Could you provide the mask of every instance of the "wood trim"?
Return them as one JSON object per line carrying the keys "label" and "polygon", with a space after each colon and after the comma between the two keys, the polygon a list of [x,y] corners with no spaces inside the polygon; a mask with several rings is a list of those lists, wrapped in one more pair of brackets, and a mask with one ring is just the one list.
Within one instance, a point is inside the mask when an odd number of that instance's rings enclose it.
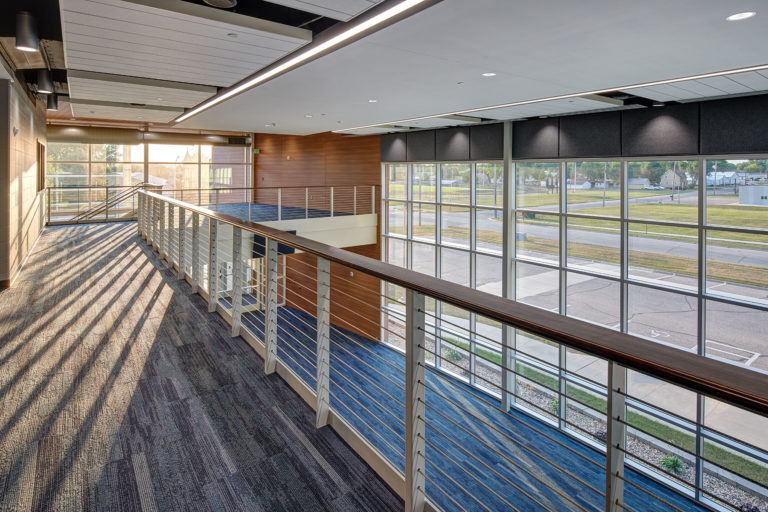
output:
{"label": "wood trim", "polygon": [[429,276],[324,244],[279,230],[208,210],[149,192],[141,192],[208,217],[272,239],[396,285],[403,286],[437,299],[578,350],[607,359],[628,367],[745,408],[763,415],[768,414],[768,387],[765,375],[722,362],[591,324]]}

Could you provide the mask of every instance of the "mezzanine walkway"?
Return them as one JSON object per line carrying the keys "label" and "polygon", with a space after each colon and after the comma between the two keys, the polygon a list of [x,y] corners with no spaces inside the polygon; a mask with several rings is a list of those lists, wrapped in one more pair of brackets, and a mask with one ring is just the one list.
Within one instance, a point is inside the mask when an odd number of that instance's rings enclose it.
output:
{"label": "mezzanine walkway", "polygon": [[138,240],[135,223],[73,225],[46,229],[14,288],[0,291],[0,510],[108,510],[177,511],[230,510],[401,510],[402,503],[330,428],[314,430],[314,412],[276,375],[264,377],[263,362],[241,338],[229,338],[229,328],[218,315],[207,314],[206,303],[181,282]]}

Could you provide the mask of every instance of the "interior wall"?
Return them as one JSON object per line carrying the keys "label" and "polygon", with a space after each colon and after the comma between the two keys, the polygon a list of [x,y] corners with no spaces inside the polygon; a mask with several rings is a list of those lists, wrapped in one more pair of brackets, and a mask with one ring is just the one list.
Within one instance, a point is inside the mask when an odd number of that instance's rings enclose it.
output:
{"label": "interior wall", "polygon": [[[276,201],[276,194],[264,187],[288,187],[375,186],[377,190],[376,212],[380,195],[381,173],[379,136],[346,136],[332,133],[298,136],[259,133],[253,135],[253,148],[260,150],[253,158],[254,183],[255,187],[254,200],[260,202]],[[380,332],[379,280],[335,264],[331,264],[331,323],[374,340],[379,340]],[[286,277],[286,304],[312,314],[316,314],[316,284],[312,279],[316,278],[316,257],[307,253],[287,256]],[[284,191],[281,198],[283,206],[303,206],[305,199],[303,191]],[[380,260],[379,243],[344,249]],[[315,197],[311,200],[323,203],[322,198]],[[314,197],[323,191],[312,191]]]}
{"label": "interior wall", "polygon": [[0,286],[7,286],[12,283],[44,227],[44,192],[37,192],[37,143],[46,144],[45,112],[41,103],[38,107],[17,84],[0,79],[0,126],[0,138],[3,142],[0,156]]}
{"label": "interior wall", "polygon": [[253,148],[260,150],[253,158],[254,182],[256,187],[295,187],[318,186],[369,185],[379,186],[381,181],[380,152],[380,136],[347,136],[327,132],[306,136],[299,136],[257,133],[253,137]]}

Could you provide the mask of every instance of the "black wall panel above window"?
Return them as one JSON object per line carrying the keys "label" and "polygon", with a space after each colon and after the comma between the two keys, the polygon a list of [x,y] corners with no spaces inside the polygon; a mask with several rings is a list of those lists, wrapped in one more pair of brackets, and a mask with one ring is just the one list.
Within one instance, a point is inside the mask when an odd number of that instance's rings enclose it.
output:
{"label": "black wall panel above window", "polygon": [[406,133],[406,155],[407,161],[413,162],[422,161],[433,161],[436,159],[435,142],[435,130],[422,131]]}
{"label": "black wall panel above window", "polygon": [[699,104],[690,104],[672,105],[661,108],[651,108],[623,111],[622,116],[622,155],[627,156],[641,156],[688,155],[697,154],[699,150]]}
{"label": "black wall panel above window", "polygon": [[444,129],[436,130],[435,134],[436,138],[436,159],[439,161],[465,161],[470,159],[470,131],[469,127],[456,127]]}
{"label": "black wall panel above window", "polygon": [[616,157],[621,155],[621,117],[619,112],[607,112],[603,113],[579,115],[560,117],[559,156],[565,158]]}
{"label": "black wall panel above window", "polygon": [[389,134],[381,135],[380,140],[380,144],[381,162],[402,162],[406,161],[407,152],[406,151],[406,135],[403,133],[395,133],[393,134]]}
{"label": "black wall panel above window", "polygon": [[548,118],[546,119],[537,119],[519,122],[515,122],[513,126],[513,158],[518,159],[532,159],[557,158],[559,153],[558,147],[559,143],[559,118]]}
{"label": "black wall panel above window", "polygon": [[701,102],[701,133],[700,146],[702,154],[757,153],[768,152],[768,95],[763,95],[708,102]]}
{"label": "black wall panel above window", "polygon": [[499,160],[503,159],[504,133],[504,127],[503,123],[472,126],[469,128],[470,138],[470,150],[469,158],[474,161],[485,160]]}

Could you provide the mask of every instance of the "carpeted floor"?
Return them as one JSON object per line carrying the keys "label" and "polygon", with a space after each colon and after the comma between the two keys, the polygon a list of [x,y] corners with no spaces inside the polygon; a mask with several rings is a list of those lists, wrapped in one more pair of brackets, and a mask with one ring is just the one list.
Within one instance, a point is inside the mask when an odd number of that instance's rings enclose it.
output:
{"label": "carpeted floor", "polygon": [[[599,466],[604,463],[605,455],[529,415],[514,409],[504,414],[495,398],[463,384],[441,372],[429,370],[427,374],[426,411],[427,496],[445,510],[600,510],[604,510],[605,471]],[[397,468],[404,469],[404,357],[401,353],[336,326],[331,327],[331,405]],[[278,332],[278,355],[310,388],[315,388],[315,317],[294,309],[284,307],[279,309]],[[707,509],[634,471],[628,469],[626,477],[640,488],[625,484],[625,503],[627,510],[638,512],[667,511],[676,509],[638,489],[643,489],[682,510],[702,512]],[[244,314],[243,325],[263,340],[263,315],[259,312]],[[229,308],[232,301],[222,298],[219,302]]]}
{"label": "carpeted floor", "polygon": [[262,361],[241,338],[230,338],[228,326],[216,315],[207,314],[206,303],[173,275],[137,237],[135,223],[77,225],[45,229],[15,287],[0,291],[0,511],[155,511],[402,510],[402,503],[330,428],[314,429],[314,412],[276,375],[264,377]]}
{"label": "carpeted floor", "polygon": [[[255,222],[266,221],[278,221],[278,207],[273,205],[254,203],[236,203],[232,204],[209,205],[208,208],[224,214]],[[321,209],[309,208],[309,209],[287,206],[281,206],[281,220],[312,218],[330,217],[330,211]],[[333,216],[347,216],[353,214],[343,212],[335,211]]]}

